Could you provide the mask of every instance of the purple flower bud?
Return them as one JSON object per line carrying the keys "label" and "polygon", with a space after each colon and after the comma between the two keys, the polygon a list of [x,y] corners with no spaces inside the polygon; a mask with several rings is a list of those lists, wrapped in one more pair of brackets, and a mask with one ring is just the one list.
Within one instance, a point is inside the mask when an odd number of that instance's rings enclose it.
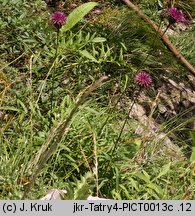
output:
{"label": "purple flower bud", "polygon": [[57,11],[53,13],[52,12],[50,19],[51,23],[58,29],[60,29],[65,23],[67,19],[66,15],[62,12],[58,11]]}
{"label": "purple flower bud", "polygon": [[141,72],[137,74],[135,78],[136,83],[140,86],[146,88],[150,86],[151,86],[152,82],[152,78],[151,78],[150,74],[149,74],[145,72]]}

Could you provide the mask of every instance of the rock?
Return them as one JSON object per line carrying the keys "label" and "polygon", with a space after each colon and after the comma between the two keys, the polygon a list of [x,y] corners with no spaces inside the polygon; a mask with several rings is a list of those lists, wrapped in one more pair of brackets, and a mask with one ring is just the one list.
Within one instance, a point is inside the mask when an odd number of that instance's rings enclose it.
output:
{"label": "rock", "polygon": [[67,192],[66,190],[53,189],[49,191],[47,195],[41,198],[40,200],[61,200],[64,195],[68,193]]}
{"label": "rock", "polygon": [[88,200],[109,200],[111,199],[100,198],[96,196],[96,197],[90,195],[87,199]]}
{"label": "rock", "polygon": [[190,75],[188,75],[188,78],[192,86],[195,88],[195,77],[194,77]]}

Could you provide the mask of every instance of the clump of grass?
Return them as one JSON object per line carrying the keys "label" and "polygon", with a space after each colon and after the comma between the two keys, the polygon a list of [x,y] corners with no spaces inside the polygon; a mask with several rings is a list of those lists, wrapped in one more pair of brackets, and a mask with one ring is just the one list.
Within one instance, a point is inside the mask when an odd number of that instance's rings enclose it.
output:
{"label": "clump of grass", "polygon": [[190,61],[192,65],[195,65],[194,57],[195,53],[195,46],[193,42],[194,32],[195,28],[193,24],[191,27],[181,34],[178,32],[177,32],[171,36],[171,39],[173,43],[176,47],[182,54],[184,56]]}

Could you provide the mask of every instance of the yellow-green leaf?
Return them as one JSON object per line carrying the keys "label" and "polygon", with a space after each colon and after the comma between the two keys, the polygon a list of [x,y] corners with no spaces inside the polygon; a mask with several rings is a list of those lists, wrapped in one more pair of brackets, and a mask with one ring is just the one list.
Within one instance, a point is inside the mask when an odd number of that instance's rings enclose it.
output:
{"label": "yellow-green leaf", "polygon": [[69,30],[79,22],[86,14],[96,6],[99,5],[95,2],[87,2],[89,3],[85,3],[73,10],[69,15],[67,19],[67,20],[66,24],[62,27],[60,31],[62,32],[60,33],[63,33]]}
{"label": "yellow-green leaf", "polygon": [[96,57],[94,57],[86,50],[81,50],[83,51],[79,51],[81,55],[82,55],[87,58],[95,62],[99,62],[94,58]]}

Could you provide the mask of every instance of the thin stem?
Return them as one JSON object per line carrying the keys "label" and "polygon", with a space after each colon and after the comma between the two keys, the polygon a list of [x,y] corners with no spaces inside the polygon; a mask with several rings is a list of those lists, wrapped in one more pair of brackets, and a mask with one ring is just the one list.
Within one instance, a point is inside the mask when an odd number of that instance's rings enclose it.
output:
{"label": "thin stem", "polygon": [[54,89],[55,78],[56,68],[57,60],[58,56],[59,40],[59,30],[57,30],[56,45],[55,55],[54,60],[54,68],[52,72],[52,78],[51,82],[52,82],[51,92],[50,107],[51,111],[53,109],[53,105]]}
{"label": "thin stem", "polygon": [[111,156],[111,158],[113,154],[117,147],[120,140],[125,126],[129,118],[129,116],[133,107],[133,106],[135,103],[135,98],[134,98],[129,110],[124,122],[122,126],[118,137],[115,143],[114,142],[114,147],[112,151]]}
{"label": "thin stem", "polygon": [[171,25],[170,22],[161,36],[162,37],[163,37]]}
{"label": "thin stem", "polygon": [[[104,173],[107,173],[108,171],[109,166],[112,160],[112,159],[114,152],[116,149],[120,140],[126,124],[128,120],[133,107],[136,101],[136,97],[137,98],[135,94],[134,94],[132,103],[128,111],[128,113],[122,126],[118,137],[114,144],[114,146],[112,150],[111,151],[110,158],[109,162],[105,164]],[[138,92],[138,96],[141,90],[141,87]],[[134,93],[135,91],[135,87],[133,91]]]}
{"label": "thin stem", "polygon": [[[137,98],[135,94],[134,93],[133,100],[133,101],[129,109],[128,113],[122,126],[118,137],[115,143],[114,142],[114,147],[111,153],[111,158],[113,155],[113,154],[117,147],[120,140],[126,124],[128,120],[133,107],[135,103]],[[141,90],[141,87],[138,92],[138,96]],[[135,89],[132,91],[135,92]]]}
{"label": "thin stem", "polygon": [[99,139],[101,138],[102,134],[102,132],[105,126],[110,118],[111,113],[112,114],[116,107],[121,98],[123,93],[120,93],[120,94],[117,100],[112,108],[108,111],[106,120],[105,121],[100,129],[98,133]]}

